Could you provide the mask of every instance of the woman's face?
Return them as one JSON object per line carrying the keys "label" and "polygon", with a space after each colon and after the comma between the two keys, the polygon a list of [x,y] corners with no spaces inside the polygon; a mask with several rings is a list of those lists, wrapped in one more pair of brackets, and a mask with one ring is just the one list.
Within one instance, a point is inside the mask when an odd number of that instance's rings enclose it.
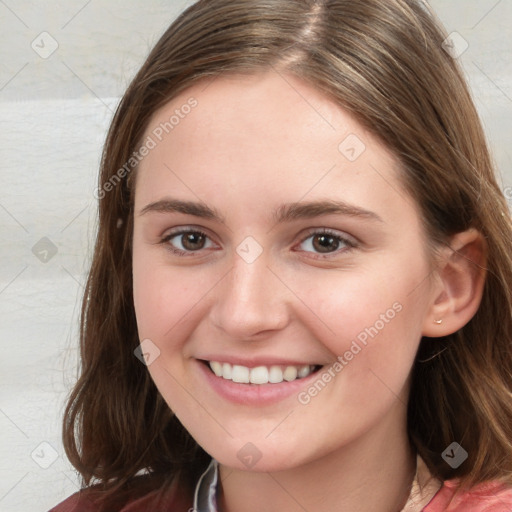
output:
{"label": "woman's face", "polygon": [[134,299],[140,338],[148,358],[148,369],[164,399],[196,441],[223,465],[265,471],[291,468],[370,439],[385,441],[390,434],[406,437],[406,407],[410,372],[431,301],[430,270],[425,239],[416,205],[400,185],[395,158],[355,120],[319,92],[294,77],[270,72],[250,76],[219,77],[209,84],[202,82],[180,94],[153,116],[144,138],[148,153],[139,166],[136,183],[133,248]]}

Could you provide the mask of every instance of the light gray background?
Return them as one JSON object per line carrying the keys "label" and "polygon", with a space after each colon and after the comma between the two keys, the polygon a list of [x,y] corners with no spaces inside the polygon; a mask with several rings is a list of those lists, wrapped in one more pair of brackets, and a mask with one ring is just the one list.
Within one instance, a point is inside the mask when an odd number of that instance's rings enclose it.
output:
{"label": "light gray background", "polygon": [[[4,356],[0,360],[0,510],[5,512],[46,510],[77,490],[77,476],[65,456],[60,439],[62,414],[66,394],[76,378],[77,356],[77,318],[95,230],[96,201],[93,197],[101,148],[107,128],[117,101],[149,50],[177,13],[193,2],[184,0],[133,0],[128,2],[100,0],[37,1],[23,0],[0,0],[0,33],[3,38],[0,65],[0,334]],[[512,118],[512,0],[434,0],[430,2],[450,32],[456,31],[470,45],[460,57],[467,75],[500,171],[503,189],[512,186],[511,122]],[[35,245],[46,236],[58,252],[45,254],[49,246]],[[58,43],[55,53],[44,59],[31,47],[32,43],[42,54]]]}

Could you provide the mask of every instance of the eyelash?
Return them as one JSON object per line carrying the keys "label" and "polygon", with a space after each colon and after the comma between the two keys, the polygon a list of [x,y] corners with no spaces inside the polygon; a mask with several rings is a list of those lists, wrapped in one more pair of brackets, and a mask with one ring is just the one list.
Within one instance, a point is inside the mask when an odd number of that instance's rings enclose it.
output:
{"label": "eyelash", "polygon": [[332,237],[339,242],[340,245],[345,246],[329,253],[319,253],[308,251],[304,251],[315,255],[315,259],[327,259],[331,257],[337,256],[342,253],[346,253],[358,247],[358,243],[352,237],[344,236],[333,230],[326,228],[321,229],[311,229],[306,236],[301,239],[299,245],[301,245],[307,240],[312,237],[320,235],[327,235]]}
{"label": "eyelash", "polygon": [[178,237],[182,235],[191,233],[200,235],[206,238],[209,238],[207,234],[202,231],[198,229],[183,229],[171,233],[164,237],[161,241],[161,243],[167,246],[168,250],[177,255],[187,257],[194,256],[194,252],[195,253],[200,251],[183,251],[174,247],[169,243],[171,239]]}
{"label": "eyelash", "polygon": [[[317,253],[309,251],[302,251],[309,253],[314,254],[316,259],[326,259],[341,252],[345,253],[357,248],[358,244],[352,238],[342,236],[336,232],[327,228],[322,229],[312,230],[305,237],[301,239],[299,245],[301,245],[307,240],[312,237],[320,235],[327,235],[332,237],[338,241],[341,245],[345,245],[345,247],[329,253]],[[170,233],[162,239],[160,243],[167,246],[168,249],[174,254],[185,257],[191,257],[202,250],[194,251],[183,251],[172,246],[169,242],[173,239],[181,235],[194,233],[208,239],[210,237],[204,232],[199,229],[182,229],[178,231]]]}

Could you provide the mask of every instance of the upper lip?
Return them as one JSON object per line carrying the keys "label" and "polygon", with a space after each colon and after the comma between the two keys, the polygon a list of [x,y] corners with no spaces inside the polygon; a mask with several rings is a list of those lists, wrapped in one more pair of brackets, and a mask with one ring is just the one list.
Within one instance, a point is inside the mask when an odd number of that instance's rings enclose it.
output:
{"label": "upper lip", "polygon": [[210,356],[199,357],[196,359],[210,362],[214,361],[222,363],[228,363],[232,365],[238,365],[250,368],[261,366],[307,366],[305,365],[322,366],[326,363],[318,363],[312,360],[304,361],[292,360],[273,356],[265,357],[242,358],[228,355],[208,355]]}

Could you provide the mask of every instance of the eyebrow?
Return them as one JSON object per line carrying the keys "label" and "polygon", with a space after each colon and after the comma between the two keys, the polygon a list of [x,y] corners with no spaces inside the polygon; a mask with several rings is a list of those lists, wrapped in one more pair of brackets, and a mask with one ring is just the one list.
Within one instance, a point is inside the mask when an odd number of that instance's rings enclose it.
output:
{"label": "eyebrow", "polygon": [[[376,213],[347,203],[342,201],[332,200],[322,200],[320,201],[289,203],[282,205],[272,213],[273,220],[278,224],[296,220],[313,218],[319,216],[333,214],[341,215],[383,222],[382,218]],[[212,208],[201,202],[185,201],[170,198],[166,198],[146,205],[140,212],[139,215],[143,215],[150,212],[165,213],[182,213],[202,218],[215,220],[225,224],[225,219],[216,209]]]}

